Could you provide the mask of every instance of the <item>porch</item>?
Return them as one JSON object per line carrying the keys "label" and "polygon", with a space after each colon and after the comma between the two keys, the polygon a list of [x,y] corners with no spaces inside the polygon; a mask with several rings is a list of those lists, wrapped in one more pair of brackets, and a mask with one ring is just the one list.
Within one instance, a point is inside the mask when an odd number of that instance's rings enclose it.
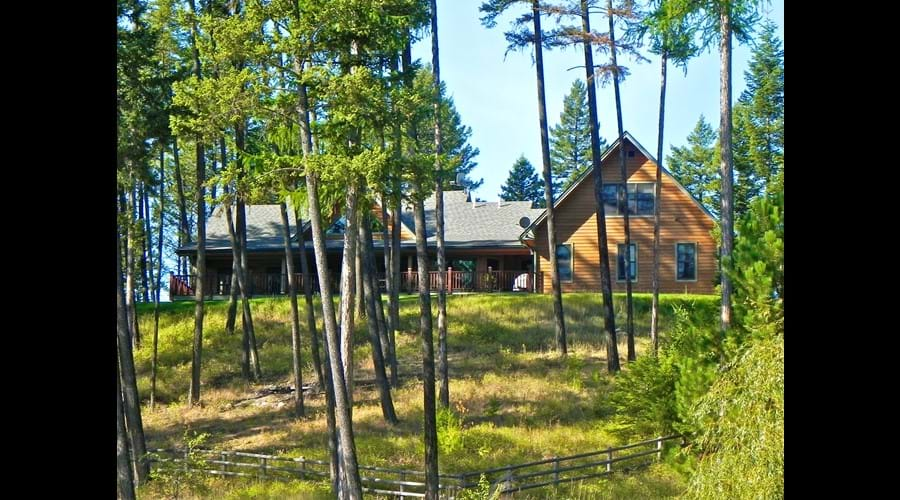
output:
{"label": "porch", "polygon": [[[528,270],[494,270],[489,267],[485,272],[469,271],[456,271],[449,267],[445,275],[444,289],[447,293],[470,292],[533,292],[542,290],[542,276],[538,275],[535,283],[535,274]],[[287,295],[288,291],[287,274],[279,273],[263,273],[250,271],[248,282],[248,290],[251,297]],[[207,274],[204,285],[205,296],[210,299],[227,298],[231,293],[232,277],[231,273],[221,273],[213,271]],[[169,275],[169,290],[171,300],[189,300],[195,297],[196,275]],[[418,293],[419,272],[406,270],[400,273],[400,291],[404,293]],[[298,288],[298,293],[302,293],[305,280],[309,280],[315,293],[319,293],[319,283],[318,276],[313,274],[294,273]],[[431,292],[438,291],[439,271],[431,271],[428,278]],[[331,272],[332,292],[337,293],[339,286],[339,273]],[[386,277],[384,273],[378,273],[379,289],[386,292]]]}

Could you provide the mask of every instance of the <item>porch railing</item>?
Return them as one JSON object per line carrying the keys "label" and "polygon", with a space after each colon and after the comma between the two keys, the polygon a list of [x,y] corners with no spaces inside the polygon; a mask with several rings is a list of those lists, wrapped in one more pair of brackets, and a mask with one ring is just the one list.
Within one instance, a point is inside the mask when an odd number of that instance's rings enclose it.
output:
{"label": "porch railing", "polygon": [[[526,270],[511,270],[497,271],[491,270],[484,272],[458,271],[448,268],[444,281],[445,291],[450,293],[463,292],[535,291],[534,275]],[[265,296],[284,295],[288,293],[287,275],[276,273],[251,273],[248,280],[248,293],[253,296]],[[219,296],[231,295],[232,274],[210,273],[205,280],[204,292],[206,297]],[[180,275],[170,274],[169,287],[171,297],[193,297],[195,293],[196,275]],[[405,293],[417,293],[419,273],[415,271],[401,271],[400,290]],[[298,293],[302,293],[304,280],[310,280],[314,293],[319,293],[318,275],[295,273],[298,289]],[[437,291],[439,271],[429,271],[430,291]],[[332,271],[331,280],[333,293],[339,291],[339,276]],[[378,278],[381,290],[385,289],[385,273],[379,273]],[[539,273],[536,291],[541,292],[542,278]]]}

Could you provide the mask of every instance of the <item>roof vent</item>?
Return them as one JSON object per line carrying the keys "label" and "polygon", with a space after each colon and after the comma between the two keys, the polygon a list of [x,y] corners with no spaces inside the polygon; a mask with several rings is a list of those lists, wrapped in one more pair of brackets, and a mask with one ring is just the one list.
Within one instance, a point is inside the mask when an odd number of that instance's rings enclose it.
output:
{"label": "roof vent", "polygon": [[521,217],[519,221],[519,225],[524,229],[528,228],[530,226],[531,222],[529,218],[527,217]]}

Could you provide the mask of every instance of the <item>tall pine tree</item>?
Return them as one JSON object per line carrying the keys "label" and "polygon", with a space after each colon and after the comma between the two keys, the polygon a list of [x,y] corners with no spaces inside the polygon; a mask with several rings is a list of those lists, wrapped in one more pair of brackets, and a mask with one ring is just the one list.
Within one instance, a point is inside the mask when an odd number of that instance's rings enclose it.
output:
{"label": "tall pine tree", "polygon": [[532,201],[535,208],[542,208],[546,206],[543,194],[543,184],[531,163],[522,155],[515,162],[505,183],[501,187],[500,198],[505,201]]}
{"label": "tall pine tree", "polygon": [[715,215],[718,211],[720,200],[716,139],[716,131],[705,120],[702,114],[695,127],[688,137],[686,146],[672,148],[671,154],[667,157],[666,161],[674,177],[687,189],[689,193]]}
{"label": "tall pine tree", "polygon": [[[550,129],[551,162],[554,188],[554,197],[558,196],[574,183],[592,164],[592,156],[590,138],[590,121],[586,98],[587,90],[584,82],[577,78],[571,86],[570,91],[564,98],[563,110],[560,116],[560,122]],[[600,137],[600,151],[605,150],[607,145],[605,139]]]}

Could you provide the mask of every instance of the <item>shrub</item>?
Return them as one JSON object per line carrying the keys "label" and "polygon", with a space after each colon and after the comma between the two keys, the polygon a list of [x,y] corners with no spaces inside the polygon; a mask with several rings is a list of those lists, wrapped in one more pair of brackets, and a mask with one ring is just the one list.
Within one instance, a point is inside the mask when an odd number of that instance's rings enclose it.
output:
{"label": "shrub", "polygon": [[463,445],[464,431],[462,427],[462,419],[454,412],[448,408],[441,407],[437,409],[436,419],[438,438],[438,445],[441,454],[450,454],[457,450],[462,449]]}
{"label": "shrub", "polygon": [[620,375],[616,385],[616,390],[610,395],[610,401],[616,412],[616,419],[623,427],[626,434],[644,437],[670,434],[674,430],[673,426],[677,419],[675,392],[675,386],[678,375],[672,356],[661,353],[658,357],[650,356],[642,356],[628,366],[627,370]]}
{"label": "shrub", "polygon": [[782,336],[752,342],[700,400],[694,409],[694,419],[702,423],[695,444],[704,454],[689,485],[687,498],[784,498],[784,341]]}

